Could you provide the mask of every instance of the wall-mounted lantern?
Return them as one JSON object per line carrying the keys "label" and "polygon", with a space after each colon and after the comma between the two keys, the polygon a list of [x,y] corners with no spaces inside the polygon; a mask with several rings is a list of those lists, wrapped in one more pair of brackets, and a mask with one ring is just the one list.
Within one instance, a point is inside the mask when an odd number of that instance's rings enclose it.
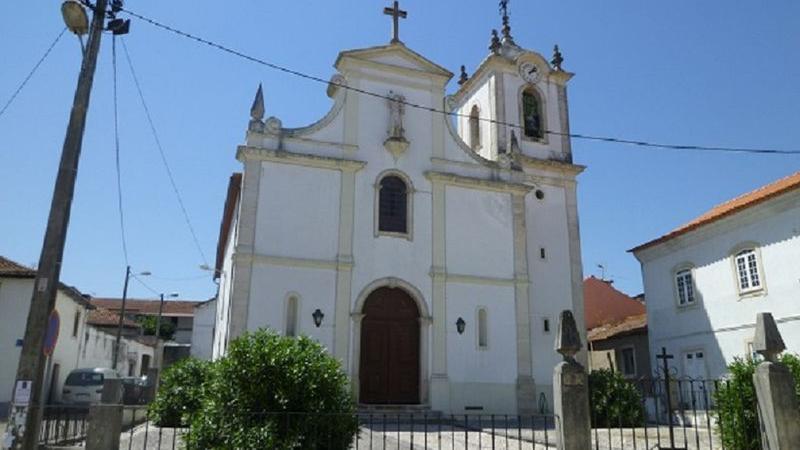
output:
{"label": "wall-mounted lantern", "polygon": [[324,313],[318,308],[312,314],[313,320],[316,327],[319,328],[321,325],[324,317]]}
{"label": "wall-mounted lantern", "polygon": [[463,319],[460,316],[456,322],[457,332],[462,335],[465,330],[465,327],[466,323]]}

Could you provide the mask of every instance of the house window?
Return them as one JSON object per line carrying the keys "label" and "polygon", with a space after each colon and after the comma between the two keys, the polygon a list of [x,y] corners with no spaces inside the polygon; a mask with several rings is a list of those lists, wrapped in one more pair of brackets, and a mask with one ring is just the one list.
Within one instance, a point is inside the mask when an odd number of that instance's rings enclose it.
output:
{"label": "house window", "polygon": [[735,255],[735,264],[739,287],[741,293],[758,290],[762,288],[762,280],[759,271],[759,265],[758,256],[756,250],[751,248],[743,250]]}
{"label": "house window", "polygon": [[684,269],[676,272],[676,285],[678,297],[678,306],[686,306],[695,303],[695,294],[692,273],[692,269]]}
{"label": "house window", "polygon": [[76,311],[74,317],[72,336],[72,337],[76,337],[78,336],[80,321],[81,315],[80,311]]}
{"label": "house window", "polygon": [[478,349],[484,349],[488,348],[488,335],[487,312],[485,308],[479,308],[477,314],[478,340]]}
{"label": "house window", "polygon": [[286,312],[285,335],[292,337],[297,335],[298,302],[298,298],[295,296],[290,296],[286,302]]}
{"label": "house window", "polygon": [[541,100],[537,92],[534,89],[530,88],[522,92],[522,105],[524,136],[534,139],[541,139],[543,135],[542,106]]}
{"label": "house window", "polygon": [[623,375],[628,376],[636,376],[636,365],[634,349],[633,347],[628,347],[621,350],[621,367]]}
{"label": "house window", "polygon": [[389,175],[382,178],[379,183],[378,216],[378,230],[381,232],[400,233],[405,234],[409,231],[407,221],[408,216],[407,209],[408,201],[407,197],[408,193],[408,189],[406,184],[399,176],[393,175]]}
{"label": "house window", "polygon": [[480,138],[480,121],[479,117],[480,113],[479,107],[477,105],[473,105],[470,113],[469,120],[470,146],[473,150],[477,150],[481,147]]}

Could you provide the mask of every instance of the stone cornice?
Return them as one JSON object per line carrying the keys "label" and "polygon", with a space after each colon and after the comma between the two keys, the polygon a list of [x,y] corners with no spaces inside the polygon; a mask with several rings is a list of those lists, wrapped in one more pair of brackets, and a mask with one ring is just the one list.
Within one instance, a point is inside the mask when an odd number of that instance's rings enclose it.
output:
{"label": "stone cornice", "polygon": [[467,177],[450,173],[431,171],[425,171],[424,176],[433,183],[439,183],[473,189],[512,193],[525,195],[533,189],[533,186],[510,182],[497,180],[490,180],[479,178]]}
{"label": "stone cornice", "polygon": [[233,255],[236,261],[246,262],[253,262],[257,264],[273,265],[277,266],[301,268],[321,269],[326,270],[351,270],[354,264],[351,258],[341,258],[338,260],[328,260],[280,256],[272,255],[237,253]]}
{"label": "stone cornice", "polygon": [[523,167],[529,167],[547,170],[556,170],[563,173],[575,176],[581,173],[585,170],[586,166],[555,160],[551,160],[531,157],[523,154],[520,157],[520,162]]}
{"label": "stone cornice", "polygon": [[365,166],[367,162],[309,154],[298,153],[247,146],[238,146],[236,158],[240,161],[253,160],[267,161],[285,164],[299,165],[303,166],[336,170],[351,170],[355,171],[359,170]]}

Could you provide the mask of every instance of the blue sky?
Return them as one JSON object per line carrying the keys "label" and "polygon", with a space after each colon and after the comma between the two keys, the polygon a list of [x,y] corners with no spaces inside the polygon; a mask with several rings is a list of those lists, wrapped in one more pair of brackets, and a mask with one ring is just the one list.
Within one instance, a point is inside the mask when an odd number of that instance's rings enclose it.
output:
{"label": "blue sky", "polygon": [[[721,0],[660,2],[628,0],[536,2],[511,1],[512,28],[516,43],[549,56],[554,43],[562,46],[566,69],[577,73],[569,88],[572,132],[683,144],[800,149],[800,1],[734,2]],[[208,263],[212,266],[228,175],[239,168],[233,153],[244,137],[250,103],[258,82],[264,83],[267,114],[281,117],[285,126],[299,126],[316,120],[330,107],[323,86],[244,61],[134,20],[126,40],[166,153]],[[575,161],[588,167],[579,180],[579,205],[585,275],[600,274],[596,264],[603,264],[619,289],[634,294],[642,290],[638,263],[626,250],[674,228],[719,203],[800,169],[800,157],[669,151],[574,140]],[[243,1],[220,2],[177,0],[162,2],[127,0],[129,9],[261,58],[327,79],[338,51],[388,43],[390,19],[380,13],[389,1]],[[58,161],[79,67],[80,50],[76,37],[66,34],[0,122],[0,254],[30,265],[38,259]],[[121,158],[129,258],[134,269],[153,272],[146,282],[159,292],[180,292],[183,298],[206,299],[216,292],[209,275],[197,268],[205,261],[194,245],[161,163],[121,50],[118,56]],[[120,296],[125,265],[121,248],[114,167],[111,38],[104,40],[90,111],[61,279],[93,295]],[[401,38],[411,48],[456,73],[462,63],[471,71],[486,55],[491,29],[500,27],[495,0],[405,0],[400,4],[410,15],[401,25]],[[63,26],[58,1],[0,2],[0,103],[4,103]],[[153,294],[134,282],[130,295],[145,298]]]}

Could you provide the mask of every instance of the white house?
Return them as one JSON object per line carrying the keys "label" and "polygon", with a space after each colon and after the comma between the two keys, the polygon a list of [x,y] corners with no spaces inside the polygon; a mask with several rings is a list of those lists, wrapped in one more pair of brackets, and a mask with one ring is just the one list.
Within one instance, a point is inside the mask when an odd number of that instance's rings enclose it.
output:
{"label": "white house", "polygon": [[[98,309],[91,305],[87,297],[76,289],[61,283],[57,292],[56,308],[59,318],[59,329],[57,343],[52,354],[47,361],[45,376],[44,399],[46,403],[60,403],[63,385],[70,371],[77,368],[96,367],[112,367],[116,328],[119,316],[110,311]],[[0,360],[0,417],[5,417],[11,400],[22,343],[24,337],[36,271],[0,256]],[[138,340],[139,330],[127,335],[122,338],[118,370],[121,375],[141,375],[149,365],[154,353],[154,348]],[[137,327],[139,325],[126,320],[125,327]]]}
{"label": "white house", "polygon": [[726,372],[726,365],[736,357],[748,357],[753,353],[750,349],[757,312],[770,312],[774,315],[789,352],[800,353],[800,222],[800,172],[717,206],[689,223],[663,236],[630,250],[641,263],[647,309],[651,357],[655,357],[662,347],[675,356],[673,364],[682,376],[717,378]]}
{"label": "white house", "polygon": [[207,301],[199,303],[195,306],[194,321],[192,332],[192,337],[191,356],[201,359],[208,360],[212,359],[213,353],[213,344],[215,321],[215,316],[217,311],[215,298]]}
{"label": "white house", "polygon": [[470,77],[463,73],[455,95],[444,94],[451,72],[410,49],[396,37],[387,45],[340,52],[327,91],[333,106],[320,121],[302,128],[286,128],[276,116],[264,119],[265,103],[260,87],[252,107],[246,142],[235,151],[244,171],[231,177],[220,235],[216,273],[220,281],[214,355],[224,354],[228,341],[248,330],[267,326],[287,335],[306,334],[318,340],[342,361],[360,405],[411,404],[439,411],[459,413],[469,410],[512,413],[534,411],[542,397],[551,405],[552,369],[561,358],[553,349],[558,313],[569,308],[583,325],[582,275],[576,197],[576,177],[584,168],[572,163],[567,109],[566,84],[573,75],[561,68],[562,58],[557,51],[551,64],[542,55],[514,44],[507,22],[501,37],[495,34],[488,54]]}
{"label": "white house", "polygon": [[[3,361],[0,365],[0,418],[6,414],[10,403],[26,326],[30,302],[33,290],[35,270],[0,256],[0,357]],[[74,288],[61,284],[57,292],[55,308],[60,318],[60,323],[57,344],[52,354],[48,359],[44,390],[45,400],[49,402],[59,402],[61,397],[61,388],[70,370],[78,367],[88,312],[93,308],[85,298]]]}

